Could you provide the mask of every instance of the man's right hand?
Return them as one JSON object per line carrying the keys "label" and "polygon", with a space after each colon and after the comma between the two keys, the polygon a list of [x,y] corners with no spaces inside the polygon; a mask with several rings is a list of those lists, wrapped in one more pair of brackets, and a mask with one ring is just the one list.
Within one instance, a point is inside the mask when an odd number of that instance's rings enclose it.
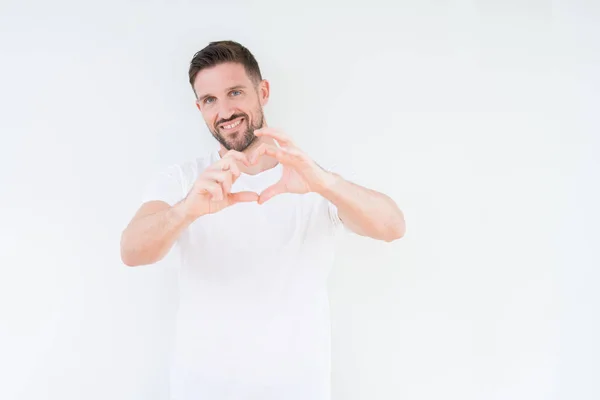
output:
{"label": "man's right hand", "polygon": [[185,211],[187,215],[190,219],[194,220],[204,215],[215,213],[229,206],[242,202],[256,202],[259,197],[257,193],[247,191],[243,192],[231,193],[231,187],[239,177],[241,173],[237,163],[240,162],[247,166],[251,165],[245,154],[234,150],[231,150],[218,161],[204,170],[199,176],[183,202]]}

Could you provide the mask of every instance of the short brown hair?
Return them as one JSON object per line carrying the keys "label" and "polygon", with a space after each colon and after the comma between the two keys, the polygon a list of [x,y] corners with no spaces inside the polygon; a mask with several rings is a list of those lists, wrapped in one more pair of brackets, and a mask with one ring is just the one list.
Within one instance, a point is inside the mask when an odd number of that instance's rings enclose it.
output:
{"label": "short brown hair", "polygon": [[203,49],[197,52],[193,57],[190,63],[189,72],[189,81],[193,88],[194,81],[198,73],[203,69],[209,68],[227,62],[235,62],[243,65],[249,78],[257,85],[262,79],[262,77],[259,66],[255,58],[247,48],[236,42],[229,40],[217,41],[211,42]]}

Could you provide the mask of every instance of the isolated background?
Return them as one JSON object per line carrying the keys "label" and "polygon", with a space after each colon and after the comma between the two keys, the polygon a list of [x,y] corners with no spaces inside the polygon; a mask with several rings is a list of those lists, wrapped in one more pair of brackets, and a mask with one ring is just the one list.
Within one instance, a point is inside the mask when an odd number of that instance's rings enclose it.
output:
{"label": "isolated background", "polygon": [[211,40],[236,39],[253,51],[273,89],[266,113],[269,123],[290,133],[310,155],[360,183],[392,195],[406,214],[407,236],[391,244],[348,235],[339,241],[339,255],[330,281],[333,331],[333,400],[412,399],[600,399],[599,225],[599,131],[600,7],[596,1],[423,1],[334,3],[110,1],[1,2],[0,125],[1,240],[0,263],[0,398],[9,400],[74,399],[151,400],[167,399],[167,360],[177,298],[173,254],[157,265],[137,268],[124,267],[119,256],[120,233],[138,207],[143,187],[154,172],[169,164],[193,157],[215,145],[198,112],[186,77],[190,58]]}

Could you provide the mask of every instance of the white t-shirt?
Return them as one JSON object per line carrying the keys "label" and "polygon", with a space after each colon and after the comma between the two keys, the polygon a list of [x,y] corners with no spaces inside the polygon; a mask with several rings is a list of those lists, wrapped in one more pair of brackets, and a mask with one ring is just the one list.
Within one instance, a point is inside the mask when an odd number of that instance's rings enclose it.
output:
{"label": "white t-shirt", "polygon": [[[284,194],[275,196],[264,204],[241,203],[198,219],[183,232],[174,247],[180,251],[179,280],[179,304],[176,337],[170,372],[171,400],[233,399],[290,400],[330,400],[330,326],[327,280],[334,258],[334,235],[343,227],[334,205],[316,193],[303,194]],[[143,201],[162,200],[172,205],[185,197],[199,174],[207,167],[220,159],[218,151],[212,151],[209,155],[167,168],[148,188]],[[252,191],[259,193],[280,179],[283,167],[279,165],[258,175],[242,174],[232,187],[232,191]]]}

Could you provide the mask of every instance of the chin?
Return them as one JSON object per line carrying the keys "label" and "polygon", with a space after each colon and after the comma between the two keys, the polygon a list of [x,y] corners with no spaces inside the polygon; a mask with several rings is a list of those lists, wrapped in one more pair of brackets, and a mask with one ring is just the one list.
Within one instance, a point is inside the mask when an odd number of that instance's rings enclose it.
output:
{"label": "chin", "polygon": [[249,141],[245,141],[237,142],[231,147],[234,149],[236,149],[241,152],[245,150],[251,146],[256,141],[257,137],[256,136],[252,136],[254,137]]}

